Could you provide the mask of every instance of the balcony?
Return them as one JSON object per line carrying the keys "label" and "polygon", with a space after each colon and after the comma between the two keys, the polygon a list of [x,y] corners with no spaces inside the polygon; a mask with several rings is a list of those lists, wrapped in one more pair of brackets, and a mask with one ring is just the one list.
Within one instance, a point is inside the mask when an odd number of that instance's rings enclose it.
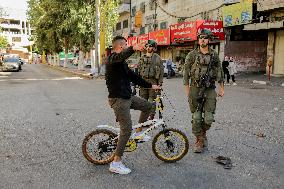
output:
{"label": "balcony", "polygon": [[130,4],[126,4],[124,3],[120,5],[118,9],[118,14],[126,13],[130,13]]}
{"label": "balcony", "polygon": [[2,28],[11,29],[22,29],[21,26],[22,25],[15,24],[11,24],[1,23],[0,25]]}

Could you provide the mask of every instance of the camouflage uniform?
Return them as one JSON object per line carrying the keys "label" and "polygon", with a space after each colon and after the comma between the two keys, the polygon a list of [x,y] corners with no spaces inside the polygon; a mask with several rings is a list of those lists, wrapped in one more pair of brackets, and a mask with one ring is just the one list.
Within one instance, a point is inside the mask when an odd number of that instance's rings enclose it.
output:
{"label": "camouflage uniform", "polygon": [[[184,85],[190,85],[190,92],[188,98],[189,105],[192,116],[192,132],[197,138],[203,135],[211,126],[214,121],[214,115],[216,107],[216,99],[217,95],[215,89],[215,80],[222,84],[223,80],[223,73],[222,68],[217,52],[209,48],[209,52],[207,54],[203,54],[199,51],[199,47],[188,54],[185,61],[184,71],[183,75],[183,79]],[[201,110],[198,98],[199,92],[202,86],[199,86],[200,79],[207,71],[208,66],[212,57],[213,61],[214,60],[211,64],[211,68],[213,68],[209,70],[209,75],[213,78],[212,83],[212,87],[206,88],[205,92],[204,104]]]}
{"label": "camouflage uniform", "polygon": [[[162,85],[164,72],[164,68],[161,59],[159,55],[155,53],[153,53],[152,57],[148,57],[144,54],[140,59],[138,71],[140,76],[145,80],[153,85]],[[151,102],[156,98],[157,94],[158,93],[154,91],[156,90],[144,88],[141,87],[139,91],[139,96]],[[152,114],[153,116],[155,113],[155,108],[153,105]]]}

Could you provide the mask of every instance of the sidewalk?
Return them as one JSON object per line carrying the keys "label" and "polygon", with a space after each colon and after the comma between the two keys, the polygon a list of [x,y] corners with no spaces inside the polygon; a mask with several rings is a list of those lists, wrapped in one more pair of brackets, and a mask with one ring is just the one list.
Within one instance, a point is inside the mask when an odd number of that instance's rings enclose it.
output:
{"label": "sidewalk", "polygon": [[50,64],[43,64],[53,69],[59,70],[65,72],[73,74],[77,76],[82,77],[86,79],[92,79],[94,78],[91,74],[90,68],[85,68],[82,70],[78,70],[77,66],[73,65],[69,63],[68,62],[67,67],[63,67],[63,65],[57,66],[56,64],[55,66]]}
{"label": "sidewalk", "polygon": [[284,88],[284,75],[282,76],[271,76],[271,80],[269,82],[267,74],[261,73],[241,73],[236,75],[236,83],[241,84],[257,84],[262,85],[279,86],[283,86]]}

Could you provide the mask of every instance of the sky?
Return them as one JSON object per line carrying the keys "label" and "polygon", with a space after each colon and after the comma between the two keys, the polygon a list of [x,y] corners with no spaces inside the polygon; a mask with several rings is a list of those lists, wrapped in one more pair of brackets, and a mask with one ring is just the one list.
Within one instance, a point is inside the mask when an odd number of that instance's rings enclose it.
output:
{"label": "sky", "polygon": [[26,10],[27,8],[27,0],[0,0],[0,5],[3,7],[7,7],[15,9],[22,9]]}

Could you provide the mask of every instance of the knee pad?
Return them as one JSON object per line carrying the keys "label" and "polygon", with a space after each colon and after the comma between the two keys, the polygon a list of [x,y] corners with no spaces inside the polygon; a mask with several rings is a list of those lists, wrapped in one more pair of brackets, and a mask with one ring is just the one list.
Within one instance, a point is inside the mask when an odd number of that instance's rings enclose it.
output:
{"label": "knee pad", "polygon": [[205,110],[204,117],[204,123],[208,125],[210,125],[215,121],[214,118],[214,114],[211,112],[206,112]]}
{"label": "knee pad", "polygon": [[194,123],[201,123],[202,121],[202,112],[201,111],[197,111],[193,113],[192,119]]}

